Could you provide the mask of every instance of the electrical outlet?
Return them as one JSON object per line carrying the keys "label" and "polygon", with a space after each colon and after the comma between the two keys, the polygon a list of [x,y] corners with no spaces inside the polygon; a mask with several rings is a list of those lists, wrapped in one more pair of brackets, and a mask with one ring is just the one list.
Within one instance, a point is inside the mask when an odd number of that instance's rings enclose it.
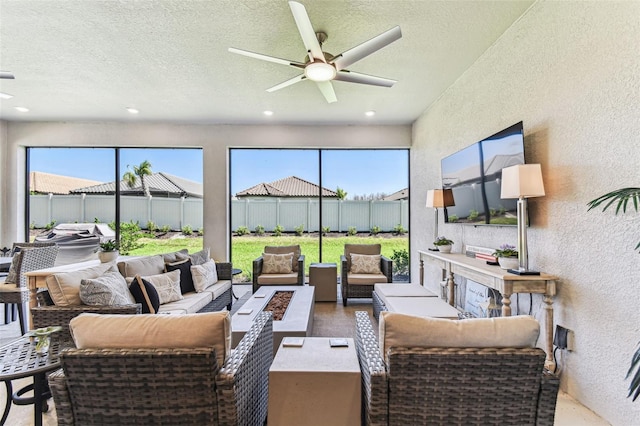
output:
{"label": "electrical outlet", "polygon": [[554,339],[554,345],[561,349],[567,349],[569,343],[568,341],[569,329],[563,327],[557,324]]}

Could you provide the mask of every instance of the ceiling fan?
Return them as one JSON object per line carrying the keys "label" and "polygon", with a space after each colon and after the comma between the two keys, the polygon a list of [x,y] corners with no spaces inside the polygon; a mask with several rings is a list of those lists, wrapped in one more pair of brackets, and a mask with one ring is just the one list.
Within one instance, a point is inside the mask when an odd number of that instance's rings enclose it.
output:
{"label": "ceiling fan", "polygon": [[350,71],[346,68],[358,61],[402,37],[399,25],[373,38],[338,55],[334,55],[324,52],[321,47],[328,36],[323,32],[316,32],[313,28],[305,8],[302,4],[294,1],[289,1],[289,5],[303,42],[307,50],[307,56],[304,62],[293,61],[234,48],[228,48],[230,52],[262,60],[290,66],[304,71],[303,73],[268,89],[267,92],[273,92],[307,79],[315,82],[329,104],[337,101],[334,89],[331,82],[333,80],[387,87],[391,87],[397,81],[389,79]]}

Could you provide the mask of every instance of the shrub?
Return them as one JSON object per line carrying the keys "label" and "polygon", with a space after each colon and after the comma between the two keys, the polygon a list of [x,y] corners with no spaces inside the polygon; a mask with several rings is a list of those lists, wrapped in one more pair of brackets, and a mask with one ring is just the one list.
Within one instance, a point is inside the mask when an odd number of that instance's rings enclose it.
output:
{"label": "shrub", "polygon": [[490,213],[490,217],[495,217],[497,212],[496,209],[491,208],[489,211]]}
{"label": "shrub", "polygon": [[284,229],[282,225],[278,224],[279,225],[276,225],[273,231],[274,236],[281,236]]}
{"label": "shrub", "polygon": [[131,222],[127,222],[121,223],[120,228],[120,239],[119,246],[120,254],[124,255],[128,255],[132,251],[143,247],[143,244],[139,243],[138,239],[142,237],[142,233],[138,222],[129,221]]}
{"label": "shrub", "polygon": [[301,225],[294,227],[295,234],[298,236],[302,236],[304,231],[304,226],[302,223]]}
{"label": "shrub", "polygon": [[457,215],[453,214],[448,216],[449,222],[457,222],[459,219]]}
{"label": "shrub", "polygon": [[181,230],[184,235],[189,236],[193,234],[193,230],[191,226],[190,225],[186,225],[182,227],[182,230]]}
{"label": "shrub", "polygon": [[56,222],[57,221],[53,220],[52,221],[45,225],[45,230],[49,231],[55,227]]}
{"label": "shrub", "polygon": [[394,227],[394,232],[398,235],[403,235],[407,232],[405,228],[400,224],[399,224]]}
{"label": "shrub", "polygon": [[322,227],[322,234],[325,235],[329,233],[330,231],[330,227],[328,226],[324,226],[326,227]]}
{"label": "shrub", "polygon": [[479,214],[479,213],[477,210],[473,209],[471,210],[470,210],[468,218],[470,220],[474,220],[478,218]]}
{"label": "shrub", "polygon": [[171,231],[171,229],[170,225],[164,225],[161,227],[161,231],[166,233]]}
{"label": "shrub", "polygon": [[33,230],[34,228],[35,230],[35,222],[31,222],[29,226],[29,229]]}
{"label": "shrub", "polygon": [[157,225],[152,221],[148,221],[146,227],[146,228],[149,232],[153,232],[157,229]]}
{"label": "shrub", "polygon": [[372,233],[370,234],[376,235],[380,233],[381,232],[381,228],[378,226],[373,226],[370,231]]}
{"label": "shrub", "polygon": [[261,225],[257,225],[255,228],[255,233],[260,236],[263,236],[265,233],[265,228]]}
{"label": "shrub", "polygon": [[197,231],[200,236],[203,236],[204,234],[204,228],[202,227],[197,230],[199,231]]}
{"label": "shrub", "polygon": [[245,226],[239,226],[236,231],[236,235],[239,236],[250,234],[250,233],[249,229]]}
{"label": "shrub", "polygon": [[404,275],[408,274],[409,270],[409,255],[406,249],[400,250],[393,250],[393,255],[390,257],[393,262],[393,268],[394,274],[399,275]]}
{"label": "shrub", "polygon": [[357,230],[356,227],[352,226],[351,225],[348,229],[347,234],[350,236],[355,236],[357,234]]}

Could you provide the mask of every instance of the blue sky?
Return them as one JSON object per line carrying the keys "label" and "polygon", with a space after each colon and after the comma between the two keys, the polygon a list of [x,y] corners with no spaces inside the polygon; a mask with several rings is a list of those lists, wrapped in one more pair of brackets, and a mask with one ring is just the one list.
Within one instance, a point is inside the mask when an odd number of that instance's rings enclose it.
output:
{"label": "blue sky", "polygon": [[[408,150],[324,150],[323,155],[323,187],[334,190],[339,186],[347,192],[349,197],[381,192],[388,194],[408,187]],[[295,176],[318,184],[318,150],[240,149],[232,149],[231,154],[231,193],[233,194],[262,182],[270,182],[290,176]],[[31,148],[30,153],[30,170],[107,182],[115,181],[113,164],[115,156],[114,150],[109,148]],[[145,160],[151,161],[153,172],[164,172],[198,182],[202,182],[203,170],[201,149],[147,149],[121,148],[121,173],[127,172],[127,165],[138,165]]]}

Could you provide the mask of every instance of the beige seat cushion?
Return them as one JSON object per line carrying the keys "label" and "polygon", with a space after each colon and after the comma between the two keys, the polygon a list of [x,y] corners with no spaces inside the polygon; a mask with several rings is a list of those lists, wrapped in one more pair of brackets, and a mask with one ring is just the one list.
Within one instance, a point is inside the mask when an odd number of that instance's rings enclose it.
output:
{"label": "beige seat cushion", "polygon": [[373,285],[377,283],[382,283],[387,282],[387,277],[382,274],[359,274],[347,273],[347,280],[349,285]]}
{"label": "beige seat cushion", "polygon": [[539,323],[534,317],[522,315],[518,316],[491,318],[479,318],[457,321],[434,318],[428,318],[383,311],[380,315],[379,326],[379,340],[382,353],[386,355],[386,350],[391,347],[471,347],[475,348],[492,347],[513,347],[518,348],[535,347],[540,331]]}
{"label": "beige seat cushion", "polygon": [[410,315],[426,317],[453,319],[458,320],[459,311],[444,300],[436,297],[386,297],[385,304],[388,311]]}
{"label": "beige seat cushion", "polygon": [[258,284],[263,285],[293,284],[298,284],[298,273],[291,273],[289,274],[263,274],[258,277]]}
{"label": "beige seat cushion", "polygon": [[231,346],[230,316],[227,311],[180,315],[156,315],[152,314],[130,315],[90,314],[84,313],[72,319],[70,323],[70,330],[77,348],[81,349],[88,348],[100,349],[105,348],[184,348],[215,347],[219,365],[222,365],[229,354]]}
{"label": "beige seat cushion", "polygon": [[347,262],[347,270],[350,271],[352,266],[351,263],[351,254],[353,253],[357,254],[372,255],[377,255],[381,254],[381,244],[345,244],[344,250],[344,254],[346,258]]}
{"label": "beige seat cushion", "polygon": [[159,314],[171,313],[194,314],[211,302],[212,298],[212,293],[208,292],[196,293],[198,292],[189,292],[182,295],[183,299],[160,305],[158,311]]}
{"label": "beige seat cushion", "polygon": [[298,272],[298,261],[301,254],[301,250],[299,245],[293,245],[289,246],[265,246],[263,253],[278,254],[282,254],[293,253],[292,264],[292,269],[294,272]]}
{"label": "beige seat cushion", "polygon": [[164,259],[162,255],[155,255],[153,256],[145,256],[140,258],[117,262],[118,269],[124,277],[134,277],[135,275],[148,276],[160,274],[164,272],[165,265],[164,264]]}
{"label": "beige seat cushion", "polygon": [[212,300],[217,298],[232,287],[232,280],[220,280],[211,286],[207,287],[204,291],[212,294]]}
{"label": "beige seat cushion", "polygon": [[75,271],[55,273],[47,277],[45,281],[50,295],[53,301],[56,306],[66,306],[79,305],[83,304],[79,294],[82,279],[94,279],[102,276],[105,272],[112,271],[116,271],[114,263],[106,263],[93,267]]}
{"label": "beige seat cushion", "polygon": [[437,295],[421,285],[414,283],[399,284],[385,283],[378,283],[374,285],[374,290],[379,298],[386,304],[386,297],[437,297]]}

